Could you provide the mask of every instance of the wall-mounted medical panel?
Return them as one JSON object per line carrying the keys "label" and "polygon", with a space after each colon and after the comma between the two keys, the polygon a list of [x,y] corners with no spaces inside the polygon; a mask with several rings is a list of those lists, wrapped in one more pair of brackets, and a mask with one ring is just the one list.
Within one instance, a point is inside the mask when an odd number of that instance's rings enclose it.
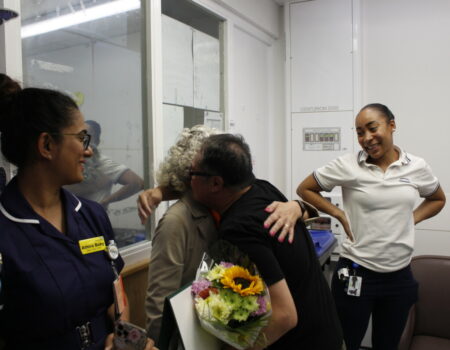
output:
{"label": "wall-mounted medical panel", "polygon": [[313,112],[353,110],[352,39],[352,0],[316,0],[290,4],[290,26],[291,102],[291,111],[307,113]]}

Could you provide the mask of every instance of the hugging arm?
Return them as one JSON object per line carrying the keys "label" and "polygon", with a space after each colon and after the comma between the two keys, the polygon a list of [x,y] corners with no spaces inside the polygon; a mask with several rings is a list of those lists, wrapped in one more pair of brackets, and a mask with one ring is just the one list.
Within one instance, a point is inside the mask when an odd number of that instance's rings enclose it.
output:
{"label": "hugging arm", "polygon": [[145,224],[148,219],[161,202],[169,200],[178,199],[181,197],[181,193],[174,190],[168,187],[163,186],[159,186],[154,188],[148,189],[144,191],[139,195],[137,203],[138,203],[138,214],[141,220],[141,224]]}
{"label": "hugging arm", "polygon": [[282,243],[288,234],[288,241],[292,244],[294,237],[294,231],[296,223],[299,219],[306,220],[313,218],[318,217],[318,212],[316,208],[309,203],[302,200],[292,200],[294,201],[282,202],[273,202],[264,209],[270,214],[263,224],[266,229],[270,229],[269,233],[273,237],[278,231],[278,240]]}

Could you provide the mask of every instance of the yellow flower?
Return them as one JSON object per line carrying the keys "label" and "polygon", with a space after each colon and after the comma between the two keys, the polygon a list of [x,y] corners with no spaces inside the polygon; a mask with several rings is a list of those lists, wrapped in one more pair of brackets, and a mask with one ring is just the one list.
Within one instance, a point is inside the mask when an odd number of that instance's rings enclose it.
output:
{"label": "yellow flower", "polygon": [[248,270],[243,268],[239,266],[232,266],[224,271],[223,277],[220,281],[225,288],[229,288],[243,296],[253,295],[261,293],[264,289],[262,279],[258,276],[254,276],[250,274]]}

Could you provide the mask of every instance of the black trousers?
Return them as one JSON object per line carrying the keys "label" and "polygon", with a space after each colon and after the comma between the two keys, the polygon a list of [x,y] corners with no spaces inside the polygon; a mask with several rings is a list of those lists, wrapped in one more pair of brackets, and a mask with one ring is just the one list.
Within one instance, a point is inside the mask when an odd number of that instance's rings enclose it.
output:
{"label": "black trousers", "polygon": [[337,271],[344,267],[352,269],[352,261],[342,257],[338,262],[332,281],[332,291],[344,334],[347,350],[358,350],[367,329],[370,317],[372,314],[372,350],[396,350],[406,322],[410,308],[417,300],[418,285],[413,276],[409,265],[398,271],[387,273],[378,273],[360,266],[356,268],[356,275],[362,277],[361,295],[357,297],[347,295],[346,291],[347,283],[338,279]]}

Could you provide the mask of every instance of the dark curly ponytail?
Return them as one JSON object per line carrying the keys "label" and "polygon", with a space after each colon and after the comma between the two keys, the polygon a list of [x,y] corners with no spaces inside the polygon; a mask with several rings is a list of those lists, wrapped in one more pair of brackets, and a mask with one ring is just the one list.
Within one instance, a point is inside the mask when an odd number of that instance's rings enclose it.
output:
{"label": "dark curly ponytail", "polygon": [[76,103],[68,96],[57,91],[35,88],[29,88],[21,89],[19,84],[4,74],[0,74],[0,117],[1,149],[4,156],[9,162],[21,168],[36,157],[36,146],[39,135],[43,132],[47,132],[56,135],[63,129],[71,125],[73,121],[73,112],[78,109]]}
{"label": "dark curly ponytail", "polygon": [[4,132],[3,131],[8,121],[7,119],[10,114],[9,108],[14,97],[22,90],[19,84],[4,74],[0,73],[0,132]]}

